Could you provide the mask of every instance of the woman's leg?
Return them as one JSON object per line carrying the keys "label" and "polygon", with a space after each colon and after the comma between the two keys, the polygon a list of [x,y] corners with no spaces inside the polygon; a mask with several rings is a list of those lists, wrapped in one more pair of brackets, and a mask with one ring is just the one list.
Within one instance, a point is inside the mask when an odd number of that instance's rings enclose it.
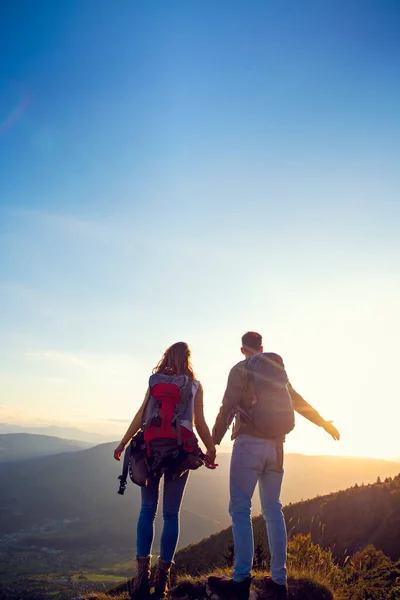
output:
{"label": "woman's leg", "polygon": [[160,547],[160,556],[161,560],[170,563],[174,556],[179,536],[179,515],[184,492],[188,478],[190,472],[187,472],[178,479],[173,480],[171,476],[167,474],[164,478],[164,486],[163,515],[164,523]]}
{"label": "woman's leg", "polygon": [[137,526],[137,558],[142,557],[146,557],[150,555],[154,536],[154,521],[156,516],[158,504],[160,480],[159,478],[151,478],[148,487],[141,487],[141,493],[142,501],[141,510]]}

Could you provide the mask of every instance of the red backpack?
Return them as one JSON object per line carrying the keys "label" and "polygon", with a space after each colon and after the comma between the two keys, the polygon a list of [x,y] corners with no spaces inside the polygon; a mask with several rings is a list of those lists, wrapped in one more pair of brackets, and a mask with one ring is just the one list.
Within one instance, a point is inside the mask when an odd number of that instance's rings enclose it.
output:
{"label": "red backpack", "polygon": [[144,416],[144,423],[143,428],[147,451],[147,456],[154,459],[152,463],[154,468],[168,457],[176,458],[182,450],[187,453],[193,453],[198,446],[196,437],[193,432],[194,398],[198,386],[185,375],[175,376],[170,376],[162,374],[153,374],[149,380],[150,394]]}
{"label": "red backpack", "polygon": [[161,476],[165,471],[170,471],[174,477],[178,478],[188,469],[196,470],[208,460],[199,448],[197,439],[193,431],[194,399],[199,384],[190,380],[186,375],[176,376],[169,376],[157,373],[151,376],[149,380],[150,394],[143,415],[141,430],[136,434],[125,451],[123,471],[119,477],[120,483],[119,495],[123,495],[126,487],[128,472],[132,481],[140,486],[146,486],[152,476]]}

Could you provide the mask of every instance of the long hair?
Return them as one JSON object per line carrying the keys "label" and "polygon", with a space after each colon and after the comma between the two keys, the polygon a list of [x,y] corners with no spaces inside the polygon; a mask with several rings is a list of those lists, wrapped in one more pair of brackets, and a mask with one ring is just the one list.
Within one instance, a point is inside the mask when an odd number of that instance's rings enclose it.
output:
{"label": "long hair", "polygon": [[177,342],[169,347],[164,353],[161,359],[153,370],[153,373],[159,373],[167,375],[187,375],[189,379],[193,381],[196,378],[191,363],[191,352],[187,343],[183,342]]}

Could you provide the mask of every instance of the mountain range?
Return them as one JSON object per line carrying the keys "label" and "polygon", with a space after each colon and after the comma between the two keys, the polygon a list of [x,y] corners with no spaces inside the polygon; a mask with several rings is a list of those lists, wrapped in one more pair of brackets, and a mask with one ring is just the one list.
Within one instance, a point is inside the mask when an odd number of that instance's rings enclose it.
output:
{"label": "mountain range", "polygon": [[2,422],[4,423],[0,423],[0,434],[13,433],[24,433],[49,436],[85,442],[92,445],[110,442],[118,439],[118,434],[107,435],[85,431],[75,427],[59,426],[55,425],[41,426],[23,426]]}
{"label": "mountain range", "polygon": [[[140,507],[140,489],[129,482],[124,497],[117,495],[118,483],[117,478],[122,468],[122,463],[117,463],[113,458],[114,443],[104,444],[82,450],[76,449],[76,445],[64,440],[55,443],[53,438],[45,439],[38,436],[37,441],[47,453],[52,445],[55,451],[62,452],[49,456],[31,457],[28,464],[26,453],[23,460],[0,463],[0,535],[22,530],[26,531],[36,529],[37,534],[46,522],[68,520],[68,532],[83,544],[93,546],[106,534],[110,545],[133,544],[135,537],[135,523]],[[399,464],[380,460],[288,454],[286,458],[284,484],[282,494],[283,503],[287,504],[346,488],[356,483],[362,484],[375,481],[378,476],[382,478],[395,475],[399,470]],[[183,503],[181,546],[198,540],[231,524],[228,512],[229,488],[229,454],[219,454],[218,459],[219,467],[215,472],[203,468],[191,474]],[[15,437],[8,435],[3,437],[26,448],[28,440],[32,447],[32,436]],[[46,533],[47,544],[61,545],[59,534]],[[253,515],[261,513],[258,495],[254,497]],[[11,453],[13,460],[17,451]]]}
{"label": "mountain range", "polygon": [[[9,458],[0,462],[0,581],[13,591],[12,598],[31,597],[19,594],[28,589],[35,599],[47,597],[70,598],[74,594],[67,580],[62,596],[59,588],[61,575],[67,572],[73,585],[89,590],[91,573],[100,587],[132,574],[132,558],[135,552],[136,522],[140,508],[140,489],[129,482],[124,497],[117,495],[118,479],[123,465],[113,459],[114,442],[79,450],[79,442],[25,434],[8,434],[0,437],[6,443]],[[400,469],[399,463],[368,459],[288,454],[286,458],[283,494],[284,510],[289,535],[294,541],[296,534],[311,534],[313,540],[332,550],[338,561],[364,548],[360,561],[370,560],[369,544],[373,544],[395,559],[400,556],[400,476],[393,477]],[[228,512],[229,454],[220,453],[217,460],[219,466],[216,471],[201,469],[191,474],[184,499],[181,522],[180,550],[175,558],[178,572],[193,575],[226,565],[232,553],[232,534]],[[400,576],[397,565],[380,558],[375,564],[379,577],[373,574],[375,587],[390,586],[391,578]],[[265,525],[261,516],[254,516],[254,529],[256,545],[264,556],[268,556]],[[152,554],[158,553],[161,525],[159,515],[156,525],[156,537]],[[343,596],[344,600],[361,600],[364,583],[362,579],[359,596]],[[259,499],[254,496],[253,515],[260,515]],[[381,598],[393,600],[396,596],[385,595]],[[37,456],[37,452],[54,454]],[[380,595],[370,595],[374,599],[381,599]]]}
{"label": "mountain range", "polygon": [[0,434],[0,463],[29,459],[67,452],[72,452],[82,450],[91,447],[91,443],[79,441],[63,439],[58,437],[21,433],[9,433],[7,434]]}

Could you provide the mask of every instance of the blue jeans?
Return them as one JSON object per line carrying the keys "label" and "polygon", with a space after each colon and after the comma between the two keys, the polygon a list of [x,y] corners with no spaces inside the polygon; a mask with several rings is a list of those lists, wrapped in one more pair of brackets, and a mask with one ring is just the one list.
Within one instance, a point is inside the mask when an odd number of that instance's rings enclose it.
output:
{"label": "blue jeans", "polygon": [[271,558],[271,574],[273,581],[279,584],[286,584],[287,580],[286,566],[287,544],[286,528],[280,500],[281,487],[283,476],[283,441],[259,439],[249,435],[241,434],[236,438],[233,448],[230,473],[230,514],[232,518],[235,555],[234,581],[242,581],[251,576],[254,551],[253,531],[251,517],[252,498],[258,481],[262,510],[266,524]]}
{"label": "blue jeans", "polygon": [[[160,557],[163,561],[171,562],[174,556],[179,536],[179,514],[184,492],[188,478],[189,471],[178,479],[172,481],[172,477],[167,473],[164,478],[163,516],[164,524],[161,538],[160,549]],[[137,526],[137,557],[146,557],[150,555],[154,536],[154,523],[157,512],[159,497],[160,478],[153,478],[148,486],[141,488],[142,500],[141,510]]]}

